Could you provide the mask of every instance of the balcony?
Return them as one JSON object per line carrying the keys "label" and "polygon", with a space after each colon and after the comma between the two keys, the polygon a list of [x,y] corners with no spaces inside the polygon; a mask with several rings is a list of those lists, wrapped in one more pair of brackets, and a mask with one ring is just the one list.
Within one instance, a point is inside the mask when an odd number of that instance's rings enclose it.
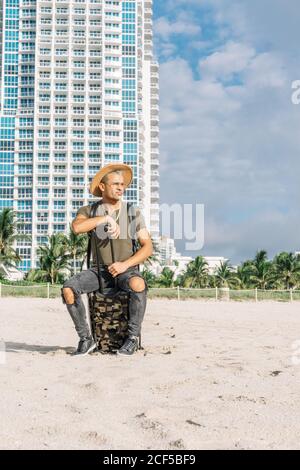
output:
{"label": "balcony", "polygon": [[150,16],[151,18],[153,13],[151,8],[145,8],[144,13],[145,11],[145,17],[149,18]]}

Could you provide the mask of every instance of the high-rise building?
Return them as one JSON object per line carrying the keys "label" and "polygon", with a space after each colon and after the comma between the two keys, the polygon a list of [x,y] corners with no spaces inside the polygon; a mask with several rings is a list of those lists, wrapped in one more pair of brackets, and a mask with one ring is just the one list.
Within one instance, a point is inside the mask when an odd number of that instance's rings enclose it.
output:
{"label": "high-rise building", "polygon": [[0,43],[2,51],[0,62],[0,210],[9,206],[15,210],[19,221],[19,233],[25,236],[15,246],[22,259],[20,268],[24,271],[37,266],[37,247],[47,241],[47,235],[57,232],[68,233],[70,224],[80,206],[94,200],[88,190],[91,179],[103,164],[111,162],[122,162],[130,165],[135,173],[133,181],[124,198],[138,205],[143,209],[147,224],[154,238],[159,237],[159,212],[158,151],[159,139],[158,64],[153,59],[152,26],[152,0],[119,1],[113,0],[0,0]]}

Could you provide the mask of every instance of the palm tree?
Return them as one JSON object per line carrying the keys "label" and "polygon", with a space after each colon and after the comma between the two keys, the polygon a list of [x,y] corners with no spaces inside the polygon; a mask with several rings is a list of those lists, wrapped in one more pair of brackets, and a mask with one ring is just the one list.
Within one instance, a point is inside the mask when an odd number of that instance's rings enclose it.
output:
{"label": "palm tree", "polygon": [[147,268],[144,268],[142,272],[142,275],[145,281],[146,282],[148,287],[154,287],[157,281],[157,279],[155,275]]}
{"label": "palm tree", "polygon": [[195,287],[197,288],[206,287],[208,283],[208,264],[202,256],[197,256],[194,260],[190,262],[187,266],[186,272],[182,275],[182,282],[184,287]]}
{"label": "palm tree", "polygon": [[251,286],[251,274],[253,273],[253,269],[252,262],[248,260],[241,264],[241,266],[238,266],[237,272],[237,276],[240,282],[240,286],[244,289],[250,288]]}
{"label": "palm tree", "polygon": [[274,268],[276,275],[277,279],[283,283],[286,289],[289,289],[293,287],[297,286],[300,280],[300,256],[292,253],[282,252],[277,255],[273,260]]}
{"label": "palm tree", "polygon": [[261,250],[256,253],[254,260],[250,261],[248,265],[249,267],[249,279],[253,287],[257,287],[261,289],[265,289],[272,286],[276,279],[274,275],[274,268],[272,262],[267,260],[267,253],[265,250]]}
{"label": "palm tree", "polygon": [[0,260],[4,265],[11,266],[15,266],[16,263],[21,261],[21,258],[12,246],[14,241],[22,239],[30,239],[30,236],[17,234],[17,222],[16,217],[14,211],[10,208],[4,208],[0,213]]}
{"label": "palm tree", "polygon": [[70,256],[68,254],[68,241],[65,235],[58,233],[48,237],[48,244],[39,246],[39,252],[40,256],[39,263],[40,267],[29,271],[27,275],[27,280],[34,281],[57,283],[62,282],[65,270],[70,270],[69,261]]}
{"label": "palm tree", "polygon": [[[82,262],[84,260],[87,252],[88,238],[86,234],[75,234],[71,228],[70,227],[70,231],[67,240],[66,238],[67,245],[67,249],[69,253],[72,258],[73,265],[72,270],[72,274],[76,274],[76,259],[80,258]],[[81,264],[81,269],[82,271],[83,262]]]}
{"label": "palm tree", "polygon": [[158,279],[158,282],[160,286],[165,287],[173,287],[175,279],[174,278],[174,273],[170,268],[166,267],[164,267]]}
{"label": "palm tree", "polygon": [[221,263],[216,272],[215,275],[217,287],[225,288],[232,288],[237,287],[240,283],[240,281],[236,274],[233,270],[233,267],[230,265],[228,260],[226,261]]}

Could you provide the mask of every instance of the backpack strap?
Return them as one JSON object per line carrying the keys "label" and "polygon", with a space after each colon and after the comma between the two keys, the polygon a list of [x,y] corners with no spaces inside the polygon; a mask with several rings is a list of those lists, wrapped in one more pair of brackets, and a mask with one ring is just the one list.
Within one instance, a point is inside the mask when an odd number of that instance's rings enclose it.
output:
{"label": "backpack strap", "polygon": [[137,246],[136,233],[136,213],[135,208],[132,203],[127,202],[127,210],[128,220],[130,227],[130,234],[132,241],[132,246],[133,254],[135,254],[138,248]]}
{"label": "backpack strap", "polygon": [[[99,285],[99,292],[103,294],[104,292],[104,286],[103,279],[101,275],[101,266],[98,253],[95,229],[94,229],[89,232],[88,233],[89,239],[87,251],[87,267],[90,268],[91,250],[92,242],[94,243],[96,256],[97,266]],[[102,200],[92,203],[91,207],[90,216],[91,218],[96,216],[96,212],[98,207],[102,204]]]}

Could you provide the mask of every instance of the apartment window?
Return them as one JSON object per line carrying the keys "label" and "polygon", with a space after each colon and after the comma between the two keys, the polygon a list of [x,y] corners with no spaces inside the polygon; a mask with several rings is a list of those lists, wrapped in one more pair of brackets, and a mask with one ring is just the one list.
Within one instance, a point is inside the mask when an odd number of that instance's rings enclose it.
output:
{"label": "apartment window", "polygon": [[79,49],[77,49],[73,51],[74,56],[85,56],[85,50],[81,49],[83,50]]}
{"label": "apartment window", "polygon": [[54,146],[55,150],[65,150],[67,146],[66,143],[67,142],[62,142],[58,141],[60,142],[55,142]]}
{"label": "apartment window", "polygon": [[74,84],[73,86],[73,90],[76,91],[84,91],[85,89],[85,85],[83,84]]}
{"label": "apartment window", "polygon": [[74,30],[74,37],[85,37],[85,31],[83,30]]}
{"label": "apartment window", "polygon": [[55,189],[54,190],[54,195],[55,199],[57,197],[65,197],[66,195],[66,190],[61,188],[57,188]]}
{"label": "apartment window", "polygon": [[43,174],[48,174],[49,172],[49,165],[38,165],[38,173],[42,174],[45,173]]}
{"label": "apartment window", "polygon": [[50,132],[49,130],[45,130],[43,129],[38,131],[38,136],[41,137],[50,137]]}
{"label": "apartment window", "polygon": [[43,55],[47,55],[51,53],[51,49],[47,48],[41,48],[40,50],[40,54]]}
{"label": "apartment window", "polygon": [[89,125],[92,127],[101,127],[101,120],[99,119],[90,119],[89,121]]}
{"label": "apartment window", "polygon": [[84,114],[84,108],[82,107],[78,107],[74,106],[73,109],[74,114]]}
{"label": "apartment window", "polygon": [[74,126],[83,127],[84,125],[84,119],[75,119],[73,120],[73,124]]}
{"label": "apartment window", "polygon": [[101,107],[89,107],[89,110],[90,114],[101,114]]}
{"label": "apartment window", "polygon": [[85,76],[84,72],[74,72],[73,76],[75,80],[76,79],[84,79],[85,77]]}
{"label": "apartment window", "polygon": [[55,138],[62,138],[66,137],[66,130],[55,130]]}
{"label": "apartment window", "polygon": [[90,31],[90,38],[100,38],[101,36],[101,32],[99,31]]}
{"label": "apartment window", "polygon": [[66,154],[64,153],[55,153],[54,156],[55,161],[66,161]]}
{"label": "apartment window", "polygon": [[64,173],[66,172],[66,168],[65,165],[54,165],[54,172],[57,173]]}
{"label": "apartment window", "polygon": [[55,74],[55,78],[67,78],[67,72],[56,72]]}
{"label": "apartment window", "polygon": [[89,89],[91,91],[101,91],[101,86],[98,84],[90,84]]}
{"label": "apartment window", "polygon": [[50,83],[41,83],[40,82],[39,87],[41,90],[46,90],[50,89]]}
{"label": "apartment window", "polygon": [[90,102],[93,103],[100,103],[101,101],[101,97],[99,96],[90,96],[89,99]]}
{"label": "apartment window", "polygon": [[56,49],[55,52],[56,55],[63,56],[67,55],[67,49]]}
{"label": "apartment window", "polygon": [[89,136],[92,140],[94,138],[98,139],[101,138],[101,132],[99,131],[89,131]]}
{"label": "apartment window", "polygon": [[110,137],[118,137],[120,136],[120,132],[118,131],[105,131],[105,136]]}
{"label": "apartment window", "polygon": [[67,61],[65,60],[56,60],[55,63],[56,67],[67,67]]}
{"label": "apartment window", "polygon": [[46,72],[42,71],[39,73],[40,78],[50,78],[50,72]]}
{"label": "apartment window", "polygon": [[84,159],[84,153],[73,153],[72,158],[73,161],[76,162],[74,161],[78,162],[82,162]]}
{"label": "apartment window", "polygon": [[67,84],[65,83],[56,83],[55,86],[55,90],[66,90],[67,88]]}
{"label": "apartment window", "polygon": [[67,30],[56,30],[56,35],[59,36],[66,36],[67,34]]}
{"label": "apartment window", "polygon": [[[48,201],[45,201],[41,200],[43,201],[38,201],[37,204],[38,209],[48,209]],[[43,197],[49,197],[47,196],[40,196]],[[40,189],[39,187],[38,192]]]}
{"label": "apartment window", "polygon": [[57,185],[65,185],[66,183],[66,179],[65,177],[61,177],[55,176],[54,179],[54,184]]}
{"label": "apartment window", "polygon": [[82,130],[73,130],[73,136],[77,138],[84,138],[84,131]]}
{"label": "apartment window", "polygon": [[84,190],[80,189],[72,189],[72,196],[78,198],[83,198],[84,196]]}
{"label": "apartment window", "polygon": [[56,95],[55,97],[55,101],[60,102],[66,102],[67,100],[67,96],[65,95]]}
{"label": "apartment window", "polygon": [[84,148],[84,142],[73,142],[73,150],[83,150]]}
{"label": "apartment window", "polygon": [[38,160],[41,161],[49,161],[49,154],[47,153],[39,152],[38,155]]}
{"label": "apartment window", "polygon": [[66,114],[67,110],[67,108],[66,107],[56,106],[55,109],[55,113],[60,114]]}
{"label": "apartment window", "polygon": [[38,197],[43,197],[48,198],[49,196],[49,190],[44,188],[38,188],[37,191]]}
{"label": "apartment window", "polygon": [[39,125],[46,126],[50,124],[50,119],[48,118],[40,118],[39,121]]}
{"label": "apartment window", "polygon": [[84,68],[85,64],[85,62],[83,61],[73,61],[73,63],[74,67],[79,68]]}
{"label": "apartment window", "polygon": [[41,29],[41,36],[50,36],[51,34],[51,30]]}
{"label": "apartment window", "polygon": [[54,202],[54,208],[55,210],[64,209],[66,204],[65,205],[65,201],[63,200],[57,200],[55,201]]}
{"label": "apartment window", "polygon": [[77,174],[84,173],[84,166],[80,165],[73,165],[72,168],[72,173]]}
{"label": "apartment window", "polygon": [[49,114],[50,112],[50,107],[48,106],[39,106],[39,113]]}
{"label": "apartment window", "polygon": [[74,25],[80,25],[84,26],[85,24],[85,19],[74,19]]}
{"label": "apartment window", "polygon": [[54,232],[64,232],[66,228],[67,227],[63,224],[54,224],[53,227]]}
{"label": "apartment window", "polygon": [[96,80],[101,79],[101,74],[99,73],[90,73],[90,79]]}
{"label": "apartment window", "polygon": [[58,126],[66,126],[67,122],[66,119],[64,119],[56,118],[55,121],[55,125]]}

